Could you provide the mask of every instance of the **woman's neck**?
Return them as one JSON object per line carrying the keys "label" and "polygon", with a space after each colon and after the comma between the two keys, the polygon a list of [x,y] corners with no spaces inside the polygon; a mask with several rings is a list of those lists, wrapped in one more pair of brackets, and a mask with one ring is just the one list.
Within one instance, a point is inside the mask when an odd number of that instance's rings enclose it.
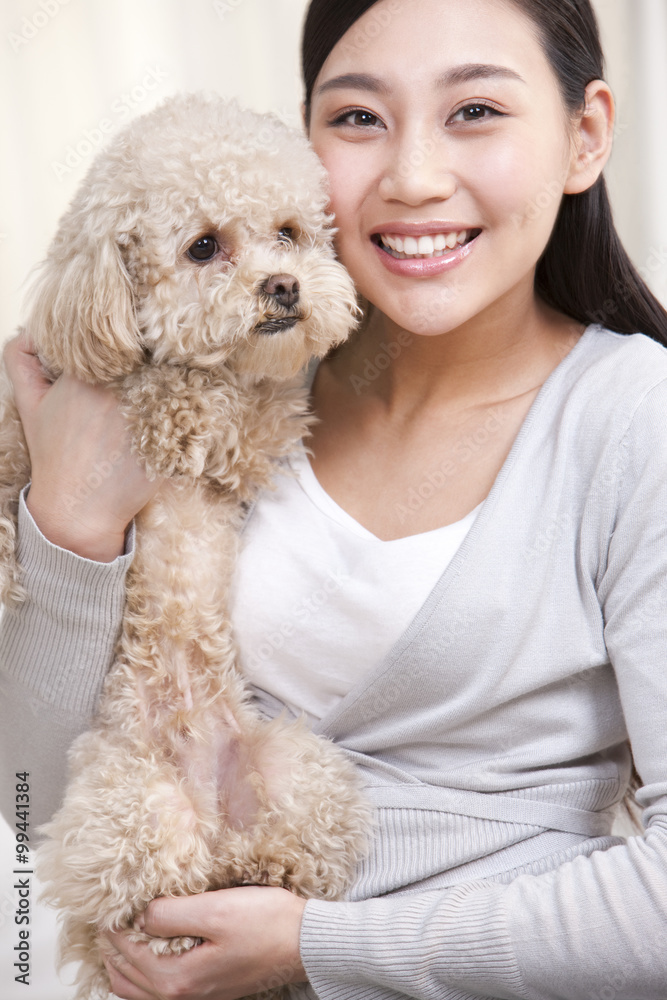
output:
{"label": "woman's neck", "polygon": [[332,366],[338,378],[345,378],[355,394],[373,397],[389,416],[407,416],[446,402],[450,405],[455,401],[464,406],[510,399],[538,387],[574,346],[583,331],[582,325],[556,312],[538,300],[534,300],[513,315],[493,316],[490,312],[446,333],[431,335],[414,334],[403,329],[373,306],[359,332],[337,352]]}

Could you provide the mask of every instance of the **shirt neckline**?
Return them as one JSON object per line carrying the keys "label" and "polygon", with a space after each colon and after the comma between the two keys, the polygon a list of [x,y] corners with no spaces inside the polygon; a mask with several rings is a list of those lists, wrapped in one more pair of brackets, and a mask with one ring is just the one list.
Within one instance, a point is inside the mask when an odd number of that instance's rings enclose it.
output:
{"label": "shirt neckline", "polygon": [[299,485],[308,498],[320,512],[362,539],[375,542],[383,546],[398,545],[398,543],[409,543],[412,539],[416,545],[422,538],[432,540],[449,534],[455,534],[472,523],[482,506],[483,501],[461,519],[423,532],[418,532],[395,539],[381,539],[359,522],[335,501],[323,487],[317,478],[305,451],[290,457],[290,463],[295,471],[299,471]]}
{"label": "shirt neckline", "polygon": [[458,577],[471,549],[477,544],[478,535],[483,532],[501,493],[508,477],[524,447],[525,440],[530,437],[535,423],[555,388],[566,375],[594,333],[604,329],[598,324],[590,324],[585,330],[575,345],[550,374],[539,391],[521,425],[507,457],[463,542],[437,581],[428,597],[406,629],[376,668],[354,685],[341,700],[326,713],[312,728],[315,733],[333,738],[338,725],[349,710],[395,666],[431,616],[436,606],[444,600],[452,581]]}

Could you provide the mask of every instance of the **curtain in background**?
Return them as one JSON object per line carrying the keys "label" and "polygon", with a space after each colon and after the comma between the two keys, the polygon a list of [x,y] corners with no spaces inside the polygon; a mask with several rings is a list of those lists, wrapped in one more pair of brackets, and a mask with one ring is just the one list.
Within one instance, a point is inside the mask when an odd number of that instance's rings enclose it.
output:
{"label": "curtain in background", "polygon": [[600,20],[607,65],[607,78],[617,99],[617,116],[614,151],[606,172],[619,231],[629,253],[644,278],[663,303],[667,306],[667,0],[593,0]]}
{"label": "curtain in background", "polygon": [[[298,44],[305,0],[157,0],[4,0],[0,12],[0,123],[3,153],[0,165],[0,270],[3,292],[0,301],[0,340],[12,333],[18,320],[23,283],[43,254],[58,219],[102,141],[132,115],[142,113],[167,94],[180,89],[212,89],[259,109],[272,109],[298,125],[301,94],[298,65]],[[654,289],[667,304],[667,185],[664,181],[667,156],[667,0],[596,0],[608,57],[608,77],[618,100],[616,147],[607,171],[619,229],[631,256]]]}

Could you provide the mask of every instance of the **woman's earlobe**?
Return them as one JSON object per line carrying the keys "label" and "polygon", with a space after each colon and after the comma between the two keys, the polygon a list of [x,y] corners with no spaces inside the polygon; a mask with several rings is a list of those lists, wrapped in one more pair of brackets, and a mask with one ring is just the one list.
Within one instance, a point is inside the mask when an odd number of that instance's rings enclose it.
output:
{"label": "woman's earlobe", "polygon": [[596,80],[587,85],[585,97],[585,108],[577,124],[569,175],[563,193],[570,194],[581,193],[593,186],[599,177],[610,156],[612,146],[615,114],[614,98],[608,85],[603,80]]}

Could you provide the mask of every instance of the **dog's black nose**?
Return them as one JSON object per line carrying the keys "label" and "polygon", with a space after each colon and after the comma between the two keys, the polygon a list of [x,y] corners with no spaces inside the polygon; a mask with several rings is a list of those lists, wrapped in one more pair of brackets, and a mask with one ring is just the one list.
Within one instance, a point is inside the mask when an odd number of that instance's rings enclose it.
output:
{"label": "dog's black nose", "polygon": [[299,298],[299,284],[297,279],[293,275],[282,273],[269,276],[262,285],[262,290],[268,295],[272,297],[281,305],[285,307],[290,307],[296,304]]}

